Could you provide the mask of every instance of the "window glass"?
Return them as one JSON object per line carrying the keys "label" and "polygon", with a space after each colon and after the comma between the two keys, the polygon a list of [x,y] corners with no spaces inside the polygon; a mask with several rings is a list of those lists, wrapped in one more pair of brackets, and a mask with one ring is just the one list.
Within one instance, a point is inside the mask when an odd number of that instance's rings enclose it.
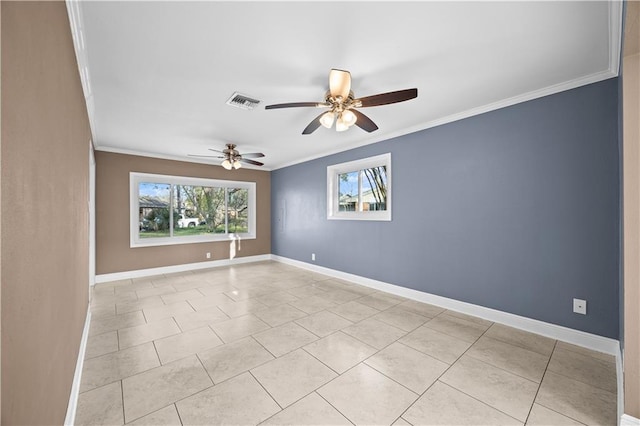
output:
{"label": "window glass", "polygon": [[131,206],[131,247],[141,246],[175,244],[244,238],[255,238],[255,183],[145,174],[132,172],[130,176]]}
{"label": "window glass", "polygon": [[391,155],[388,153],[376,156],[334,165],[327,167],[327,218],[342,220],[370,220],[391,221]]}
{"label": "window glass", "polygon": [[167,184],[144,182],[140,182],[138,192],[138,206],[139,232],[140,238],[151,238],[166,237],[170,236],[171,217],[169,213],[171,185]]}

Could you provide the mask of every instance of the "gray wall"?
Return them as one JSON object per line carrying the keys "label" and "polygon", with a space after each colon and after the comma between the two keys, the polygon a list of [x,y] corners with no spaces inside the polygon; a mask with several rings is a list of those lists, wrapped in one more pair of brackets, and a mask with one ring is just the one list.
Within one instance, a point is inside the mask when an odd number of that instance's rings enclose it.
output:
{"label": "gray wall", "polygon": [[[313,252],[318,265],[613,338],[618,338],[619,226],[618,79],[612,79],[423,131],[303,163],[272,172],[272,253],[309,263]],[[327,221],[326,216],[326,166],[387,152],[392,152],[393,203],[392,222]],[[588,316],[572,313],[573,297],[588,300]]]}

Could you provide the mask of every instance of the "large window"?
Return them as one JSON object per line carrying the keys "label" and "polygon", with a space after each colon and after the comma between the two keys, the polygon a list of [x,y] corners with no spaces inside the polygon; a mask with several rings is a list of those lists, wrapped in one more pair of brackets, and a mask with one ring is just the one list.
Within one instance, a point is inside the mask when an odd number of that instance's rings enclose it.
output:
{"label": "large window", "polygon": [[327,167],[327,219],[356,220],[372,220],[391,221],[391,154],[386,154]]}
{"label": "large window", "polygon": [[255,183],[251,182],[227,181],[137,173],[130,173],[131,247],[206,242],[240,238],[244,239],[255,238]]}

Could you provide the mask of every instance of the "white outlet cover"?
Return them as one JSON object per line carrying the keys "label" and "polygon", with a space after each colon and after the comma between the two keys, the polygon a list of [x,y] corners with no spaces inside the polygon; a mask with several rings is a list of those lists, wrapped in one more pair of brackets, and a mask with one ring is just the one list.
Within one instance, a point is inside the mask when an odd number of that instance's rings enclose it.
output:
{"label": "white outlet cover", "polygon": [[573,298],[573,312],[581,314],[586,315],[587,305],[587,304],[586,300],[578,299]]}

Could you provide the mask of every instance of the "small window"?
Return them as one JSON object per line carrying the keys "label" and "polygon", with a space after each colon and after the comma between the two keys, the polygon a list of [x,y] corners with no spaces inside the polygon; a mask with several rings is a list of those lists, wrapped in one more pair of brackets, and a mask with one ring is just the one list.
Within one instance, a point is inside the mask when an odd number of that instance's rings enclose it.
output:
{"label": "small window", "polygon": [[368,220],[391,221],[391,153],[327,167],[327,219],[350,220]]}
{"label": "small window", "polygon": [[131,247],[178,244],[226,240],[239,238],[246,239],[255,238],[255,183],[157,175],[138,173],[130,173],[131,223],[130,229]]}

